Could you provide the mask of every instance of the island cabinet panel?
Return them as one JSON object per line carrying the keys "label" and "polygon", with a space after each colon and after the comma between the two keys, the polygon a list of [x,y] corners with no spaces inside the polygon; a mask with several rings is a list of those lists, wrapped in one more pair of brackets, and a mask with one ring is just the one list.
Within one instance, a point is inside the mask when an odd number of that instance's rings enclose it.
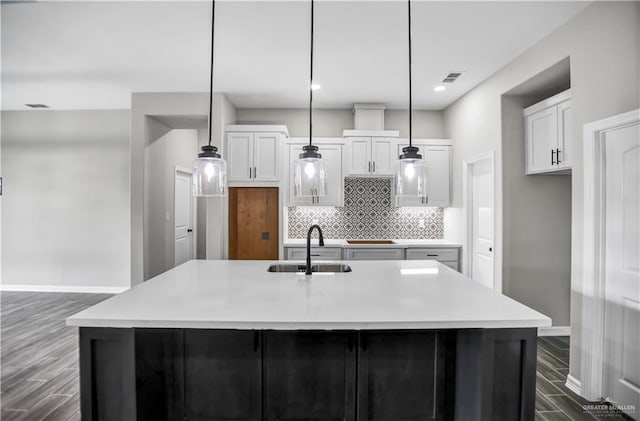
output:
{"label": "island cabinet panel", "polygon": [[271,421],[355,421],[355,333],[336,331],[266,331],[265,336],[264,362],[265,408],[266,420]]}
{"label": "island cabinet panel", "polygon": [[182,418],[184,401],[183,388],[183,331],[176,329],[135,329],[135,361],[137,421],[170,421]]}
{"label": "island cabinet panel", "polygon": [[457,331],[456,349],[455,408],[456,420],[476,420],[480,421],[501,420],[533,421],[535,412],[536,362],[537,328],[527,329],[471,329]]}
{"label": "island cabinet panel", "polygon": [[446,419],[444,414],[446,337],[444,333],[435,331],[361,331],[358,354],[358,377],[357,412],[359,421],[418,421]]}
{"label": "island cabinet panel", "polygon": [[262,420],[262,367],[261,332],[257,331],[185,329],[184,337],[184,419],[191,421],[258,421]]}
{"label": "island cabinet panel", "polygon": [[113,421],[132,420],[136,419],[135,341],[133,329],[89,328],[82,326],[79,330],[80,336],[80,378],[81,412],[83,421]]}

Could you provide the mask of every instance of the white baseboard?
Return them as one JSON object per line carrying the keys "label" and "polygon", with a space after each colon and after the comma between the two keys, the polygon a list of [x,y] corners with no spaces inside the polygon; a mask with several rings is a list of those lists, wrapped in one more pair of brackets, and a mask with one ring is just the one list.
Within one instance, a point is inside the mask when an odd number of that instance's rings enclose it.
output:
{"label": "white baseboard", "polygon": [[95,286],[71,286],[49,285],[27,285],[5,284],[0,284],[0,291],[11,291],[34,292],[54,292],[77,293],[115,294],[118,294],[128,289],[127,287],[117,287]]}
{"label": "white baseboard", "polygon": [[580,395],[581,391],[581,382],[570,374],[569,375],[568,373],[567,378],[565,385],[568,386],[566,387],[575,393],[579,395]]}
{"label": "white baseboard", "polygon": [[538,328],[538,336],[570,336],[570,326],[552,326],[550,327],[544,327]]}

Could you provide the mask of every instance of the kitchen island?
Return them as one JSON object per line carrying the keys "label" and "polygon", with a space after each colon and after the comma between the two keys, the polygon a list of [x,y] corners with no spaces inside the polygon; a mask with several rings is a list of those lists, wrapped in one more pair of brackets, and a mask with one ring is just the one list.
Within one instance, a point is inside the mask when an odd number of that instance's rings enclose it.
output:
{"label": "kitchen island", "polygon": [[422,420],[532,420],[534,416],[537,327],[551,325],[547,317],[503,295],[498,294],[435,261],[348,261],[353,272],[321,274],[267,273],[268,261],[201,261],[193,260],[69,318],[67,324],[80,327],[81,410],[84,420]]}

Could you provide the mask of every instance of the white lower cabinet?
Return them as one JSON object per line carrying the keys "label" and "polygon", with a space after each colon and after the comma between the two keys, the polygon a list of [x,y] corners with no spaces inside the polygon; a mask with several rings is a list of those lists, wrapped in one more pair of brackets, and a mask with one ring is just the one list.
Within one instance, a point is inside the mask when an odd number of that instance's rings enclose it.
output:
{"label": "white lower cabinet", "polygon": [[442,248],[436,248],[426,247],[424,248],[408,248],[406,251],[406,260],[436,260],[443,264],[448,266],[457,271],[460,271],[460,267],[459,263],[460,257],[460,247]]}
{"label": "white lower cabinet", "polygon": [[[342,247],[311,247],[312,260],[342,260]],[[306,247],[285,247],[285,260],[306,260]]]}
{"label": "white lower cabinet", "polygon": [[[403,248],[369,247],[365,248],[351,247],[323,247],[313,246],[311,249],[312,261],[315,260],[435,260],[457,271],[460,271],[460,256],[461,248],[457,246],[443,247],[413,247]],[[286,246],[284,255],[286,260],[306,260],[306,247],[302,246]]]}
{"label": "white lower cabinet", "polygon": [[345,260],[404,260],[404,248],[345,248]]}

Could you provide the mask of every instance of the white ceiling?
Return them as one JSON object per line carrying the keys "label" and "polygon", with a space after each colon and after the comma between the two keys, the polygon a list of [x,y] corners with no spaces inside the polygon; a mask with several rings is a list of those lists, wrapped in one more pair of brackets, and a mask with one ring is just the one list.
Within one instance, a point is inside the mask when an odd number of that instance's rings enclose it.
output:
{"label": "white ceiling", "polygon": [[[206,1],[105,1],[73,2],[41,1],[37,2],[4,2],[1,7],[2,109],[25,109],[24,103],[45,103],[56,109],[129,108],[131,92],[208,92],[211,4]],[[413,33],[413,77],[414,109],[443,109],[583,9],[589,3],[572,1],[492,2],[445,2],[413,1],[412,5]],[[216,6],[214,91],[224,92],[238,108],[308,107],[309,41],[309,1],[217,1]],[[407,108],[408,102],[407,2],[403,1],[316,1],[314,68],[315,80],[323,87],[314,93],[314,105],[327,108],[344,108],[360,102],[384,102],[388,108]],[[432,90],[449,72],[463,70],[466,74],[440,94]]]}

